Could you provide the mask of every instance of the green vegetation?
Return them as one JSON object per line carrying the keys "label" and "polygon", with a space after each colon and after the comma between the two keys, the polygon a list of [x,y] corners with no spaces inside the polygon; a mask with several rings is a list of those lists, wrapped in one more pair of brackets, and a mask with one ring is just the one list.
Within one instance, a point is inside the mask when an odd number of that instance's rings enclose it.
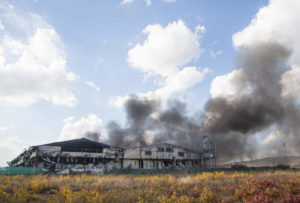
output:
{"label": "green vegetation", "polygon": [[300,202],[300,174],[298,170],[276,170],[278,171],[224,172],[207,172],[191,175],[182,174],[162,175],[111,175],[107,176],[79,175],[67,176],[45,175],[36,175],[26,176],[22,175],[12,176],[0,176],[0,202],[171,202],[257,202]]}

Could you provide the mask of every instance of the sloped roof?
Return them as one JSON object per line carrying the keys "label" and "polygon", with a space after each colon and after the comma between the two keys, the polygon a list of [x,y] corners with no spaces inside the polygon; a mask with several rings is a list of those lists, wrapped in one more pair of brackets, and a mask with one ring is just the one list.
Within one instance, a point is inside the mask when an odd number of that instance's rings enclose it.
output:
{"label": "sloped roof", "polygon": [[79,149],[97,149],[108,148],[111,146],[103,143],[93,141],[85,138],[80,138],[82,139],[76,139],[64,141],[51,143],[47,144],[39,145],[42,146],[59,146],[63,149],[61,150],[64,151],[64,149],[71,149],[75,150],[76,148],[78,151],[82,151]]}

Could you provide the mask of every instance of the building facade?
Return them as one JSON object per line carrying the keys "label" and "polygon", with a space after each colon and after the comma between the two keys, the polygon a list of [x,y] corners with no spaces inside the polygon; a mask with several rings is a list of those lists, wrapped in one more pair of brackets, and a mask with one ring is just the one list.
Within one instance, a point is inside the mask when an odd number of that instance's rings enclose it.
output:
{"label": "building facade", "polygon": [[209,156],[205,153],[166,143],[162,143],[128,148],[115,147],[98,142],[95,142],[85,138],[78,139],[35,146],[31,147],[9,163],[10,166],[15,167],[39,167],[43,171],[47,173],[65,174],[82,173],[98,173],[103,174],[104,170],[108,171],[114,169],[156,169],[181,168],[203,168],[207,159],[215,158],[210,154]]}

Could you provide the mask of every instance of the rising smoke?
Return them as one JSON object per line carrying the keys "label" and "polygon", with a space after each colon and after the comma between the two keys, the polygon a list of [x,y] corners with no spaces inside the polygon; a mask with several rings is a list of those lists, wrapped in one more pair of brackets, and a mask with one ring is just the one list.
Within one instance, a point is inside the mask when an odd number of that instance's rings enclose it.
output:
{"label": "rising smoke", "polygon": [[171,101],[166,109],[162,110],[158,101],[153,100],[141,99],[134,97],[128,100],[125,105],[127,120],[126,127],[122,127],[117,123],[113,121],[108,126],[109,139],[112,145],[127,146],[141,145],[159,142],[167,142],[197,149],[203,135],[209,135],[215,143],[218,151],[218,158],[223,161],[233,160],[231,159],[250,157],[255,154],[257,144],[252,135],[274,125],[279,129],[287,133],[287,140],[291,143],[299,143],[300,139],[298,138],[300,118],[299,107],[294,99],[287,99],[282,97],[281,75],[290,68],[286,63],[291,52],[280,44],[265,43],[241,50],[237,62],[237,66],[240,73],[235,76],[231,82],[233,86],[240,90],[241,94],[231,98],[219,96],[209,99],[205,106],[204,113],[197,116],[187,116],[185,105],[177,101]]}
{"label": "rising smoke", "polygon": [[190,118],[186,114],[185,105],[177,101],[169,101],[169,109],[161,110],[159,101],[155,100],[141,99],[135,97],[128,100],[125,105],[127,120],[127,125],[123,128],[117,123],[113,121],[108,124],[108,131],[110,143],[114,145],[125,146],[134,146],[160,142],[167,142],[175,144],[179,144],[190,147],[193,143],[191,139],[198,138],[200,129],[199,122]]}
{"label": "rising smoke", "polygon": [[84,138],[86,138],[93,141],[98,142],[100,139],[101,134],[98,132],[86,132],[84,136]]}
{"label": "rising smoke", "polygon": [[127,101],[125,105],[127,120],[127,128],[122,128],[119,124],[114,121],[110,122],[108,125],[110,143],[114,145],[124,146],[129,145],[129,146],[135,144],[144,145],[146,144],[145,139],[145,134],[149,127],[148,125],[151,124],[151,120],[150,116],[155,110],[157,106],[156,102],[153,100],[140,100],[136,98],[132,98]]}
{"label": "rising smoke", "polygon": [[210,134],[218,147],[220,153],[224,159],[233,158],[239,156],[245,156],[250,157],[254,154],[256,145],[251,135],[265,129],[273,124],[278,125],[287,120],[290,119],[290,115],[285,112],[286,107],[291,108],[297,111],[296,106],[292,105],[295,102],[287,101],[281,97],[282,87],[281,82],[281,75],[290,68],[285,64],[290,54],[288,49],[278,44],[271,44],[260,44],[247,49],[241,50],[237,65],[240,67],[241,74],[236,74],[231,82],[242,93],[231,98],[223,97],[211,98],[207,103],[205,108],[207,117],[204,123],[204,130]]}

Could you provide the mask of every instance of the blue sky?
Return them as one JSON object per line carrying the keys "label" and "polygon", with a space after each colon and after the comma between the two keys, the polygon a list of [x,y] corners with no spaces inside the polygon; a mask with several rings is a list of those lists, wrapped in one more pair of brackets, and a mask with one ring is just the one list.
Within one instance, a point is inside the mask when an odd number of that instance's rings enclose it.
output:
{"label": "blue sky", "polygon": [[[177,0],[169,3],[163,0],[153,0],[149,6],[144,0],[137,0],[122,4],[120,0],[103,1],[55,0],[34,0],[22,1],[14,0],[1,2],[0,21],[3,27],[0,31],[0,37],[10,36],[13,40],[8,41],[19,41],[23,45],[11,45],[18,50],[25,52],[24,46],[30,45],[30,39],[36,39],[37,46],[44,55],[36,63],[52,67],[65,60],[65,64],[59,65],[62,69],[50,74],[46,71],[37,77],[46,77],[35,84],[30,75],[29,79],[33,89],[31,93],[23,93],[29,97],[36,97],[33,101],[29,101],[24,105],[20,104],[25,97],[20,97],[6,93],[0,94],[0,126],[2,130],[0,134],[6,141],[23,147],[55,141],[64,138],[63,132],[74,132],[74,128],[83,128],[84,124],[74,127],[76,122],[90,119],[93,124],[86,126],[90,130],[101,128],[101,132],[105,132],[105,126],[111,120],[116,120],[124,124],[125,118],[124,109],[113,104],[116,98],[128,95],[138,95],[157,90],[170,77],[159,73],[152,74],[139,67],[134,67],[129,61],[129,51],[134,49],[138,44],[143,45],[152,30],[147,34],[142,32],[150,25],[160,25],[162,30],[172,24],[179,26],[180,22],[184,23],[182,27],[192,33],[198,40],[198,48],[203,51],[196,57],[187,58],[185,63],[177,66],[179,71],[187,67],[195,67],[195,71],[202,74],[203,78],[187,88],[170,96],[184,100],[191,114],[202,109],[205,103],[209,98],[211,83],[215,77],[229,73],[235,68],[235,60],[237,53],[232,41],[233,35],[247,27],[261,8],[268,5],[268,0],[230,0],[226,1],[216,0]],[[6,64],[13,63],[16,58],[7,54]],[[7,147],[11,149],[10,158],[21,152],[16,149]],[[51,97],[38,93],[46,88]],[[17,80],[26,81],[22,77],[28,77],[25,73],[18,76]],[[40,39],[37,35],[38,29],[43,29]],[[63,96],[65,92],[59,93],[54,92],[64,90],[71,95]],[[42,61],[49,54],[51,61]],[[44,49],[40,40],[46,40]],[[2,156],[0,165],[4,163]],[[35,61],[36,56],[30,58]]]}

